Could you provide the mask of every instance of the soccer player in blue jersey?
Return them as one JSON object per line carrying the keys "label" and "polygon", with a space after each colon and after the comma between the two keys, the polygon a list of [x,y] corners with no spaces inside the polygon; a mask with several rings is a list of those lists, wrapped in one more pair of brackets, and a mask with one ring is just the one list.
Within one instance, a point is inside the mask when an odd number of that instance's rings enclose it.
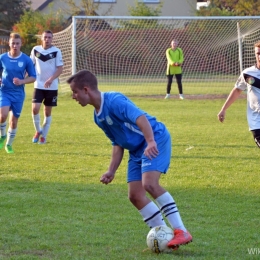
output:
{"label": "soccer player in blue jersey", "polygon": [[[121,93],[115,92],[99,92],[97,80],[94,74],[86,70],[82,70],[71,76],[67,81],[72,91],[72,98],[76,100],[81,106],[92,105],[94,108],[94,121],[104,132],[111,141],[112,145],[112,157],[107,171],[101,176],[100,181],[105,184],[109,184],[114,178],[117,170],[122,160],[125,149],[129,151],[128,171],[127,176],[129,201],[135,206],[142,216],[145,223],[151,228],[161,225],[166,225],[164,220],[162,214],[166,217],[174,230],[174,238],[167,245],[174,249],[178,249],[179,245],[187,244],[192,241],[192,237],[185,227],[183,223],[174,200],[170,194],[159,183],[160,175],[168,170],[171,156],[171,137],[165,125],[157,121],[155,117],[151,116],[137,107],[134,103]],[[147,191],[155,201],[150,200],[146,195]]]}
{"label": "soccer player in blue jersey", "polygon": [[[20,35],[16,33],[12,33],[10,36],[9,43],[10,51],[1,55],[0,56],[0,71],[2,75],[1,77],[0,98],[0,132],[1,136],[0,141],[0,149],[2,149],[6,139],[5,149],[7,153],[14,153],[12,146],[15,136],[16,136],[18,120],[21,114],[22,109],[25,97],[25,93],[24,88],[25,84],[32,83],[36,80],[36,74],[35,69],[30,57],[20,51],[22,43]],[[9,126],[7,134],[6,132],[6,122],[10,111],[9,122]]]}

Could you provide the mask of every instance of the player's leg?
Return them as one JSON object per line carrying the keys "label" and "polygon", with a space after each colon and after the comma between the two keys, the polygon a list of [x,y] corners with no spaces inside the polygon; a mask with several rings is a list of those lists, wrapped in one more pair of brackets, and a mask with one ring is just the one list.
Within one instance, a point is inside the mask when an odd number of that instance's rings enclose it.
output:
{"label": "player's leg", "polygon": [[260,147],[260,129],[256,129],[251,131],[253,135],[254,139],[255,142],[259,149]]}
{"label": "player's leg", "polygon": [[33,144],[34,143],[38,143],[41,133],[42,133],[40,115],[40,109],[42,102],[44,98],[43,94],[43,90],[39,89],[34,89],[32,101],[32,118],[35,131],[35,133],[32,139]]}
{"label": "player's leg", "polygon": [[11,110],[9,120],[9,127],[7,133],[7,139],[5,147],[6,152],[12,154],[10,153],[14,153],[12,146],[17,132],[18,119],[19,118],[15,116]]}
{"label": "player's leg", "polygon": [[160,134],[155,134],[155,139],[157,143],[157,147],[159,151],[159,155],[151,160],[150,160],[145,156],[143,154],[142,166],[143,164],[142,171],[143,172],[142,179],[142,184],[145,190],[154,198],[162,213],[167,219],[170,224],[174,230],[175,235],[172,241],[170,241],[169,246],[175,249],[178,245],[186,244],[192,241],[192,237],[186,229],[183,223],[177,207],[176,203],[170,193],[163,188],[159,183],[161,173],[166,173],[168,169],[170,164],[171,154],[171,140],[169,132],[165,128],[165,131]]}
{"label": "player's leg", "polygon": [[150,228],[161,225],[166,225],[166,224],[163,219],[162,215],[157,205],[146,196],[146,192],[143,187],[142,184],[141,177],[142,179],[141,172],[141,164],[135,160],[132,160],[131,155],[130,156],[128,164],[128,173],[127,177],[128,185],[128,197],[130,201],[137,209],[142,216],[143,220],[148,226]]}
{"label": "player's leg", "polygon": [[178,88],[179,94],[180,99],[184,99],[183,91],[182,80],[182,74],[176,74],[175,76]]}
{"label": "player's leg", "polygon": [[171,98],[170,97],[171,88],[173,77],[173,75],[167,75],[167,83],[166,94],[165,99]]}
{"label": "player's leg", "polygon": [[10,108],[10,106],[1,106],[0,109],[0,149],[2,149],[3,148],[6,137],[6,127],[7,123],[6,123]]}
{"label": "player's leg", "polygon": [[18,102],[13,102],[11,103],[9,119],[9,126],[7,134],[7,139],[5,147],[6,152],[9,153],[14,153],[12,146],[17,132],[18,120],[21,114],[23,106],[23,101],[19,100]]}
{"label": "player's leg", "polygon": [[56,90],[45,90],[45,98],[43,104],[44,102],[44,119],[42,129],[42,136],[40,140],[39,144],[45,144],[46,142],[48,133],[51,125],[52,119],[52,107],[58,106],[57,105],[57,101],[58,91]]}

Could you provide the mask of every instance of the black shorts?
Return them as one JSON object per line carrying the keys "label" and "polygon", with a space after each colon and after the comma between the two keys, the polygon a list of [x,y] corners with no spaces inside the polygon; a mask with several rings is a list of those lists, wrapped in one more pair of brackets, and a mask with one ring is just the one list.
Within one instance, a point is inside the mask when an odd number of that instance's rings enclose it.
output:
{"label": "black shorts", "polygon": [[57,106],[57,104],[58,90],[50,90],[36,89],[35,87],[33,94],[32,103],[42,103],[42,101],[45,106]]}
{"label": "black shorts", "polygon": [[260,148],[260,129],[254,129],[256,130],[251,130],[252,134],[253,134],[254,140],[257,146]]}

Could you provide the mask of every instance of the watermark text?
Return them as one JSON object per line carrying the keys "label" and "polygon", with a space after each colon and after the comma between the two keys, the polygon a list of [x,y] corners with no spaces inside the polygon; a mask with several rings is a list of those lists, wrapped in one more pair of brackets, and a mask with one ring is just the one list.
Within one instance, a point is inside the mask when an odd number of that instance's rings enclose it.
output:
{"label": "watermark text", "polygon": [[260,255],[260,248],[248,248],[248,254],[253,255]]}

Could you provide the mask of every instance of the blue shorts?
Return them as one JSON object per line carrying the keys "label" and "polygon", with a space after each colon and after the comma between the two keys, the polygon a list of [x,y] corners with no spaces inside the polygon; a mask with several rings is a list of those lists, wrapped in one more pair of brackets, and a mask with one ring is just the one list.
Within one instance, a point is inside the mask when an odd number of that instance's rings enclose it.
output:
{"label": "blue shorts", "polygon": [[0,95],[0,107],[8,106],[12,112],[15,117],[18,118],[20,117],[22,111],[24,100],[24,98],[20,99],[22,100],[17,100],[19,99],[12,97],[14,96],[9,95],[6,93],[1,92]]}
{"label": "blue shorts", "polygon": [[153,171],[157,171],[162,173],[166,173],[168,169],[170,164],[171,154],[171,138],[169,133],[167,129],[165,127],[165,130],[163,134],[159,134],[154,136],[157,144],[157,148],[159,152],[158,156],[154,158],[151,160],[149,159],[143,154],[145,147],[142,150],[140,154],[139,158],[135,155],[129,153],[128,169],[127,176],[127,182],[137,181],[141,181],[142,179],[142,174],[146,172]]}

